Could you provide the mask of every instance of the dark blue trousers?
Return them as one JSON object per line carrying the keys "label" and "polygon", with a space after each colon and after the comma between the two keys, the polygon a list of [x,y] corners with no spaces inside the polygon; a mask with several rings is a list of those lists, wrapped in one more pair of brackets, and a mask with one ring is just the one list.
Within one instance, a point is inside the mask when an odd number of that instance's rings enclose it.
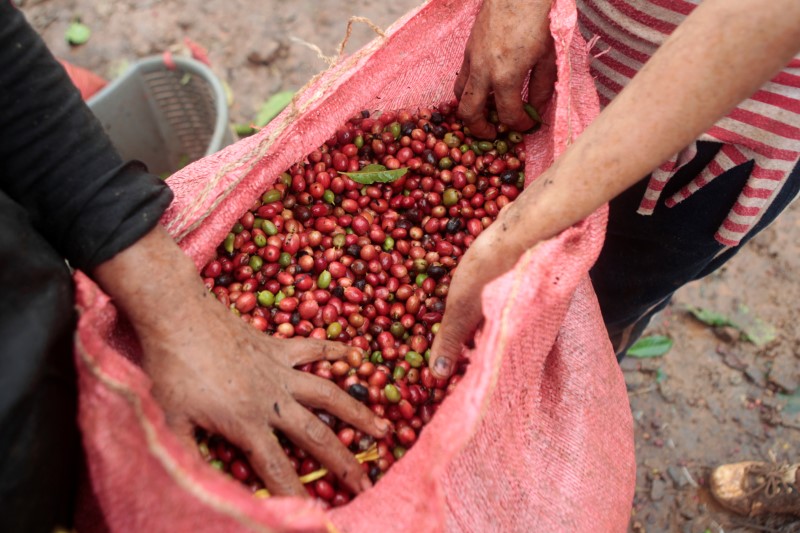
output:
{"label": "dark blue trousers", "polygon": [[[606,240],[596,263],[590,273],[611,340],[620,359],[643,331],[653,316],[667,306],[674,292],[685,284],[709,275],[729,260],[753,237],[769,225],[797,196],[800,189],[800,164],[795,168],[764,216],[738,246],[727,248],[714,239],[714,235],[735,203],[750,174],[753,164],[749,162],[729,170],[682,202],[669,209],[661,201],[652,215],[645,216],[635,213],[647,187],[648,176],[611,202]],[[669,182],[662,193],[662,199],[667,198],[694,179],[716,155],[722,145],[712,142],[698,142],[698,155],[680,170]]]}

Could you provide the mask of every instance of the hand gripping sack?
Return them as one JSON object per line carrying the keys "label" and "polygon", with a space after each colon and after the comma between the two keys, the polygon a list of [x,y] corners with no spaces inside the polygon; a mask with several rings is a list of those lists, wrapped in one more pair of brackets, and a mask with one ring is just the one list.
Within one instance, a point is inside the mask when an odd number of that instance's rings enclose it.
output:
{"label": "hand gripping sack", "polygon": [[[486,322],[470,355],[471,365],[455,392],[447,398],[413,448],[371,489],[346,506],[325,512],[311,502],[288,498],[254,499],[246,489],[216,472],[179,444],[150,394],[148,377],[126,357],[136,353],[136,344],[118,323],[115,308],[86,276],[76,275],[81,316],[75,346],[80,379],[80,420],[92,488],[109,527],[115,531],[271,532],[361,531],[624,531],[627,527],[635,480],[632,423],[624,382],[610,346],[587,274],[602,245],[606,218],[605,207],[581,223],[524,254],[514,269],[485,287],[482,300]],[[232,225],[284,169],[324,142],[346,119],[362,109],[389,110],[426,106],[449,100],[469,32],[480,5],[478,0],[433,0],[401,18],[388,31],[354,55],[343,57],[299,93],[290,107],[260,133],[193,164],[168,179],[177,197],[162,221],[199,268],[207,262]],[[527,180],[535,179],[598,114],[598,101],[587,67],[587,47],[576,28],[576,9],[572,0],[555,0],[550,17],[557,50],[559,82],[543,128],[527,138]]]}

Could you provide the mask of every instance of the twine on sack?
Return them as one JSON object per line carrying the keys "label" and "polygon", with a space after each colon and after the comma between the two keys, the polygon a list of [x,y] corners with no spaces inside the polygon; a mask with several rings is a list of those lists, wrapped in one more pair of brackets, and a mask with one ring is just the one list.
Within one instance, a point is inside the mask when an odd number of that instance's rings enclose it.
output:
{"label": "twine on sack", "polygon": [[337,50],[338,57],[342,56],[347,43],[349,40],[351,35],[354,22],[359,22],[363,23],[372,29],[379,37],[385,38],[386,36],[383,30],[366,17],[354,16],[348,20],[345,37],[342,40]]}
{"label": "twine on sack", "polygon": [[319,58],[327,63],[330,68],[342,56],[347,43],[351,35],[354,22],[362,22],[368,26],[379,36],[385,38],[385,34],[383,30],[366,17],[354,16],[348,20],[345,36],[340,43],[338,47],[336,56],[328,56],[324,54],[319,46],[295,36],[288,38],[294,43],[299,44],[308,48],[315,52]]}
{"label": "twine on sack", "polygon": [[327,63],[329,67],[335,62],[336,58],[337,57],[325,55],[319,46],[315,44],[311,43],[300,38],[295,36],[290,36],[289,39],[292,42],[306,47],[310,49],[316,53],[319,58]]}
{"label": "twine on sack", "polygon": [[[318,46],[297,39],[296,41],[309,47],[317,52],[320,58],[329,63],[329,68],[313,76],[294,96],[289,105],[289,112],[281,113],[282,119],[270,133],[263,138],[251,151],[235,161],[225,164],[210,178],[191,205],[181,211],[165,226],[168,231],[178,243],[200,226],[206,219],[254,169],[291,123],[314,104],[321,100],[352,66],[358,63],[361,59],[374,53],[386,38],[386,33],[366,17],[353,16],[349,19],[344,36],[337,50],[337,56],[333,58],[324,55]],[[352,27],[355,22],[361,22],[370,27],[382,40],[374,40],[359,51],[345,59],[344,50],[352,32]],[[234,172],[237,167],[243,171],[226,186],[203,214],[198,213],[211,193],[227,175]],[[301,104],[297,102],[318,82],[327,75],[331,76]],[[190,225],[183,227],[186,221],[195,220]]]}

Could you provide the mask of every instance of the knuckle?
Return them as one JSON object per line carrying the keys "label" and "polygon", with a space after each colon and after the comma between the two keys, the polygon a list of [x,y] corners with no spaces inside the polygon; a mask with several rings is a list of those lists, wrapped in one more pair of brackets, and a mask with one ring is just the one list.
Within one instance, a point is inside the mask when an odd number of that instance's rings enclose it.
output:
{"label": "knuckle", "polygon": [[464,309],[465,313],[459,321],[450,325],[448,332],[445,336],[440,335],[442,342],[442,347],[449,353],[454,353],[460,351],[460,348],[466,337],[471,333],[473,326],[476,322],[476,312],[472,309]]}
{"label": "knuckle", "polygon": [[282,486],[288,486],[288,481],[286,478],[284,465],[282,463],[280,458],[276,457],[268,457],[263,465],[264,471],[264,475],[274,482]]}
{"label": "knuckle", "polygon": [[524,111],[522,107],[522,101],[520,98],[514,107],[510,105],[498,106],[498,115],[502,123],[519,130],[526,130],[533,126],[533,121]]}
{"label": "knuckle", "polygon": [[509,91],[515,89],[519,84],[519,76],[514,71],[507,70],[496,72],[493,78],[493,85],[496,91]]}
{"label": "knuckle", "polygon": [[512,117],[501,118],[502,122],[512,128],[519,131],[526,131],[534,126],[534,121],[528,118],[516,116]]}
{"label": "knuckle", "polygon": [[[453,337],[452,331],[449,336],[438,336],[436,340],[438,341],[434,346],[432,352],[438,357],[445,357],[451,360],[456,347],[460,347],[460,341],[457,340],[457,337]],[[431,357],[432,362],[435,357]]]}
{"label": "knuckle", "polygon": [[315,347],[319,352],[323,358],[327,358],[331,356],[339,355],[346,352],[347,346],[342,343],[331,341],[315,340]]}
{"label": "knuckle", "polygon": [[353,461],[349,455],[341,457],[341,461],[345,463],[341,469],[339,473],[338,478],[344,480],[353,479],[357,479],[360,473],[361,468],[358,464]]}
{"label": "knuckle", "polygon": [[464,92],[464,98],[458,108],[460,116],[466,121],[470,121],[478,119],[481,115],[481,111],[467,99],[472,94]]}
{"label": "knuckle", "polygon": [[319,354],[322,359],[324,359],[333,351],[332,346],[327,343],[322,343],[316,347]]}
{"label": "knuckle", "polygon": [[272,478],[271,491],[276,494],[287,495],[297,494],[296,484],[287,476],[282,474],[278,477]]}
{"label": "knuckle", "polygon": [[326,442],[329,434],[329,428],[320,421],[315,419],[310,419],[304,426],[304,430],[305,434],[310,441],[317,444],[322,444]]}
{"label": "knuckle", "polygon": [[510,122],[524,120],[527,116],[522,107],[522,100],[520,99],[513,103],[505,102],[501,105],[498,104],[498,116],[502,122],[507,124]]}
{"label": "knuckle", "polygon": [[339,390],[336,386],[331,383],[327,382],[321,382],[317,390],[317,395],[318,399],[324,406],[328,406],[333,404],[335,400],[338,395]]}
{"label": "knuckle", "polygon": [[438,350],[438,354],[440,357],[444,357],[448,359],[455,359],[461,348],[462,343],[459,337],[454,336],[443,338]]}

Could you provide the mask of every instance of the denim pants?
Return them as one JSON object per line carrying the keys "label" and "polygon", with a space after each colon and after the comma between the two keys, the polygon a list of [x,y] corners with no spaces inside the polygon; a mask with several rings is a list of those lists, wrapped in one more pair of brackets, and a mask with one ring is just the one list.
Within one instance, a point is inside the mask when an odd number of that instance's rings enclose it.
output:
{"label": "denim pants", "polygon": [[[660,202],[652,215],[644,216],[636,213],[650,178],[645,178],[611,201],[606,239],[598,259],[590,273],[609,335],[619,359],[642,333],[652,317],[667,306],[674,292],[687,283],[708,276],[728,261],[753,237],[768,226],[797,196],[800,189],[800,165],[796,166],[760,221],[736,247],[726,247],[714,239],[714,234],[729,213],[749,177],[753,163],[747,162],[723,173],[687,199],[671,208]],[[667,198],[692,181],[714,157],[722,145],[711,142],[698,142],[698,152],[695,158],[679,170],[662,191],[662,198]]]}

